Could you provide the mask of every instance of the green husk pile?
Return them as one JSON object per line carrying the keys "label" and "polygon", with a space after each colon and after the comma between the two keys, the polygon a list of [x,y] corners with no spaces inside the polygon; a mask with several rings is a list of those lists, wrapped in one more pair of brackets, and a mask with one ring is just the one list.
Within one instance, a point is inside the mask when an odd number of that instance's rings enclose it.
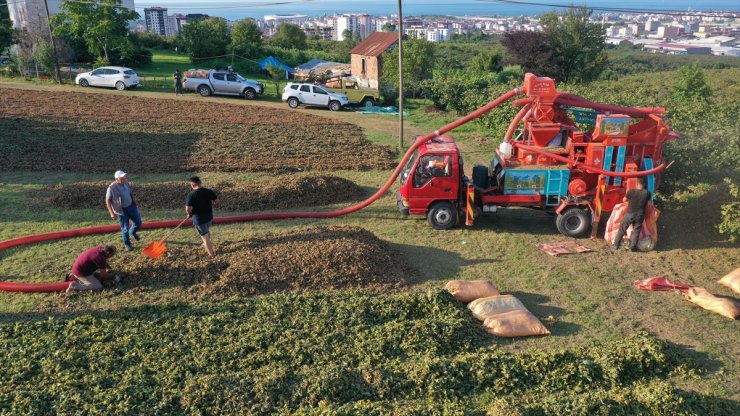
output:
{"label": "green husk pile", "polygon": [[137,255],[120,262],[121,272],[128,284],[143,286],[153,285],[192,286],[191,290],[202,294],[225,295],[251,295],[287,291],[315,291],[360,288],[378,291],[400,288],[415,279],[417,272],[406,266],[400,254],[389,248],[387,244],[365,229],[347,226],[331,226],[327,227],[314,227],[286,235],[275,234],[243,241],[220,243],[214,260],[207,258],[202,247],[168,245],[168,251],[156,260]]}
{"label": "green husk pile", "polygon": [[[295,208],[295,207],[325,205],[356,200],[360,199],[364,194],[363,189],[350,180],[330,175],[282,175],[270,180],[243,184],[235,184],[227,182],[218,182],[212,185],[203,184],[217,192],[221,201],[219,208],[226,211],[248,211]],[[106,190],[110,183],[101,181],[50,185],[34,199],[34,205],[44,205],[65,209],[87,209],[103,207]],[[192,190],[186,180],[181,182],[131,183],[135,200],[140,209],[178,209],[184,207],[186,195]]]}

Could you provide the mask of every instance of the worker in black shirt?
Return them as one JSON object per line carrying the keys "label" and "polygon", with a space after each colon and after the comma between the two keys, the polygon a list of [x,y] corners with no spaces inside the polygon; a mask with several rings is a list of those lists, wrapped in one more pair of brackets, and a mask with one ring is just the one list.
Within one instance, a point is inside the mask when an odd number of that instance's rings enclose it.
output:
{"label": "worker in black shirt", "polygon": [[621,221],[620,226],[613,244],[609,247],[613,250],[619,249],[622,239],[631,224],[633,227],[629,248],[630,251],[635,251],[644,220],[647,205],[651,198],[650,192],[644,189],[644,185],[643,178],[637,176],[636,181],[636,188],[628,191],[623,199],[623,202],[628,202],[628,206],[627,211]]}
{"label": "worker in black shirt", "polygon": [[190,185],[193,190],[187,196],[185,209],[188,217],[192,217],[193,225],[201,237],[205,248],[210,257],[214,257],[215,253],[210,237],[210,226],[213,216],[212,204],[219,204],[219,198],[213,190],[203,187],[199,177],[194,176],[190,178]]}

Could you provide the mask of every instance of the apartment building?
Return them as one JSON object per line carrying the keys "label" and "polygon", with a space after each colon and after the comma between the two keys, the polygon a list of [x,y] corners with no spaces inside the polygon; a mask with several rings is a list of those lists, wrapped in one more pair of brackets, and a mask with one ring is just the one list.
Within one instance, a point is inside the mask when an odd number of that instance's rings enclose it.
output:
{"label": "apartment building", "polygon": [[157,33],[158,34],[164,36],[170,35],[172,33],[168,33],[173,29],[168,30],[168,21],[167,8],[159,7],[149,7],[144,9],[145,20],[145,24],[147,32]]}

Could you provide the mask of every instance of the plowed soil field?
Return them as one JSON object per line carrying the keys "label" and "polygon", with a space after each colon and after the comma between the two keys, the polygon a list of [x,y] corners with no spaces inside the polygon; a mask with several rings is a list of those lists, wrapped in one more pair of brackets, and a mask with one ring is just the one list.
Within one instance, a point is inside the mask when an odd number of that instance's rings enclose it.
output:
{"label": "plowed soil field", "polygon": [[248,295],[287,291],[314,291],[359,288],[381,291],[406,285],[415,279],[417,272],[405,264],[401,255],[390,248],[373,234],[363,228],[346,226],[316,227],[285,235],[279,234],[241,241],[220,243],[215,259],[207,259],[201,247],[170,247],[163,256],[153,261],[143,256],[135,256],[123,262],[121,272],[127,283],[137,286],[164,284],[184,287],[191,286],[191,290],[203,294],[226,295]]}
{"label": "plowed soil field", "polygon": [[108,173],[121,168],[138,172],[231,171],[259,171],[278,172],[385,169],[393,166],[395,152],[392,148],[371,143],[357,126],[299,112],[265,107],[248,107],[224,103],[184,101],[118,95],[39,91],[3,88],[0,94],[0,171],[67,171]]}
{"label": "plowed soil field", "polygon": [[[216,191],[221,201],[219,209],[234,211],[247,211],[291,208],[305,206],[325,205],[356,200],[364,195],[362,188],[350,180],[328,175],[311,176],[301,175],[283,175],[271,180],[246,184],[236,184],[221,182],[206,186]],[[84,209],[101,208],[103,199],[110,182],[82,182],[78,183],[49,185],[47,189],[32,199],[31,206],[37,208],[48,206],[65,209]],[[135,200],[140,208],[149,209],[174,209],[183,207],[185,197],[191,190],[187,182],[163,182],[159,183],[131,183]]]}

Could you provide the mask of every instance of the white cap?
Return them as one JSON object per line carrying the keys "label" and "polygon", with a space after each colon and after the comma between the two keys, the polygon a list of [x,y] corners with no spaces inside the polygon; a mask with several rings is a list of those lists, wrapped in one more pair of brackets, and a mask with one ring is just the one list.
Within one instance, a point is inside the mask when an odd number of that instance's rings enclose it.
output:
{"label": "white cap", "polygon": [[119,170],[115,172],[114,177],[116,179],[124,177],[127,175],[123,170]]}

